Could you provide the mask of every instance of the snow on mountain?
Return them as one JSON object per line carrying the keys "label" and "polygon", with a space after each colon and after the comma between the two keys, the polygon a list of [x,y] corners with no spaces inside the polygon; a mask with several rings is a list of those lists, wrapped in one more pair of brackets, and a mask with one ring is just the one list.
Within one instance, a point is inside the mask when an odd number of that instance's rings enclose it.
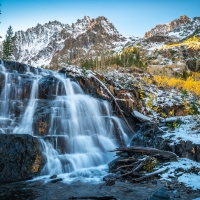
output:
{"label": "snow on mountain", "polygon": [[194,36],[200,36],[200,17],[196,17],[191,19],[184,15],[166,24],[161,24],[157,25],[145,34],[144,38],[142,38],[131,36],[124,36],[118,32],[118,31],[108,19],[102,16],[94,19],[86,16],[82,19],[78,19],[77,22],[70,24],[63,24],[57,21],[50,22],[43,25],[39,24],[36,27],[30,28],[26,31],[19,31],[14,34],[16,38],[14,55],[16,60],[20,62],[30,64],[34,66],[39,66],[43,65],[53,67],[69,63],[76,64],[80,63],[80,60],[86,58],[93,58],[103,52],[113,51],[120,52],[124,47],[135,46],[145,51],[142,55],[149,57],[160,57],[154,55],[157,48],[158,49],[162,49],[165,45],[178,42],[186,38]]}
{"label": "snow on mountain", "polygon": [[94,45],[96,49],[105,48],[109,48],[114,50],[119,51],[128,43],[138,40],[133,37],[127,38],[122,36],[113,25],[112,23],[108,21],[105,17],[99,17],[95,19],[85,16],[84,19],[78,19],[76,23],[72,23],[71,25],[61,23],[57,21],[50,22],[43,25],[39,24],[36,27],[30,28],[26,31],[19,31],[15,33],[16,40],[15,45],[15,57],[17,61],[24,63],[29,63],[35,66],[48,65],[52,62],[56,63],[60,60],[72,60],[76,61],[81,51],[81,56],[85,55],[89,52],[94,51]]}
{"label": "snow on mountain", "polygon": [[193,34],[198,29],[200,29],[200,17],[195,17],[197,18],[189,19],[188,23],[184,23],[179,25],[180,26],[177,26],[171,31],[166,34],[168,36],[176,38],[180,40],[181,40]]}
{"label": "snow on mountain", "polygon": [[187,37],[188,37],[196,32],[200,26],[200,18],[197,17],[192,19],[188,18],[185,14],[183,16],[168,23],[164,24],[159,24],[157,25],[149,31],[145,33],[143,43],[143,47],[148,50],[153,51],[157,49],[161,49],[164,45],[171,43],[176,43]]}
{"label": "snow on mountain", "polygon": [[149,38],[155,36],[169,36],[174,39],[178,40],[182,40],[183,38],[187,37],[192,34],[198,29],[200,28],[200,18],[198,17],[193,18],[191,19],[189,18],[185,15],[184,15],[179,18],[172,21],[166,24],[161,24],[157,25],[149,31],[145,33],[144,38]]}
{"label": "snow on mountain", "polygon": [[26,63],[30,63],[34,65],[38,65],[49,64],[50,61],[55,52],[62,49],[64,45],[65,38],[72,33],[72,29],[69,25],[65,25],[57,21],[53,21],[45,24],[44,25],[38,24],[36,27],[30,28],[25,32],[23,31],[19,31],[15,33],[16,40],[15,45],[16,49],[15,50],[15,57],[19,62]]}
{"label": "snow on mountain", "polygon": [[[117,52],[121,51],[124,46],[130,45],[130,40],[132,43],[137,40],[136,37],[130,37],[128,38],[121,35],[114,26],[109,20],[102,16],[95,19],[86,18],[86,17],[82,20],[78,20],[73,26],[74,32],[73,30],[72,38],[66,38],[65,45],[62,50],[56,53],[53,57],[50,64],[54,69],[58,64],[63,65],[69,61],[75,64],[79,64],[81,59],[94,57],[106,52],[111,51],[111,50]],[[87,24],[84,23],[85,20],[87,20]]]}

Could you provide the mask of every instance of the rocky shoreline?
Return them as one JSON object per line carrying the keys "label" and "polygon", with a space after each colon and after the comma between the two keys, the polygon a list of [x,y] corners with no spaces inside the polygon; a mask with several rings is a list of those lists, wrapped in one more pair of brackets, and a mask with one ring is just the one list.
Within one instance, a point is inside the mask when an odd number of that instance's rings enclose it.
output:
{"label": "rocky shoreline", "polygon": [[102,183],[96,184],[89,183],[85,183],[78,181],[68,184],[60,182],[55,183],[49,182],[45,184],[43,181],[31,181],[21,182],[9,184],[4,184],[0,186],[0,198],[3,200],[11,199],[22,200],[48,200],[52,199],[57,200],[82,199],[86,200],[87,199],[94,200],[92,199],[118,200],[122,199],[127,200],[133,199],[138,200],[147,200],[148,197],[149,200],[158,199],[162,200],[167,199],[191,200],[199,197],[200,191],[198,190],[192,190],[191,188],[187,188],[183,185],[176,182],[161,181],[157,179],[148,181],[144,181],[140,183],[135,183],[121,182],[117,181],[115,185],[111,186],[106,186]]}

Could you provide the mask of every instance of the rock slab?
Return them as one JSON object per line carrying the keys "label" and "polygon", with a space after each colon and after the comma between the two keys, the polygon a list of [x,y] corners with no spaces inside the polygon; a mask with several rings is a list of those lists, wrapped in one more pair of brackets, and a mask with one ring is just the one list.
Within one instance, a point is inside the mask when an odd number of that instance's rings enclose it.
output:
{"label": "rock slab", "polygon": [[12,182],[26,180],[30,179],[38,175],[39,175],[40,172],[43,166],[44,160],[42,154],[40,141],[37,138],[27,134],[0,134],[0,183]]}

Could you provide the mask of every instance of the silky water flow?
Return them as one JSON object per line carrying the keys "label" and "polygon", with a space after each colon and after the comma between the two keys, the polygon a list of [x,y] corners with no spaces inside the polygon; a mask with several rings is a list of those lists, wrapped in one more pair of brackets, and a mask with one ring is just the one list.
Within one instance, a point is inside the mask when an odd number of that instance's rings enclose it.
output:
{"label": "silky water flow", "polygon": [[[94,98],[85,94],[79,85],[62,74],[55,72],[33,68],[30,73],[30,66],[26,66],[25,72],[21,73],[17,71],[10,71],[5,68],[2,61],[0,74],[4,77],[4,85],[1,89],[0,102],[0,133],[13,134],[30,134],[40,139],[45,160],[45,164],[41,172],[41,176],[57,174],[69,179],[80,178],[93,179],[101,177],[106,173],[106,166],[114,157],[113,153],[108,152],[119,146],[127,144],[128,140],[127,134],[128,130],[124,122],[113,115],[111,106],[107,101]],[[51,106],[47,109],[49,113],[49,125],[44,135],[39,135],[34,128],[34,120],[36,113],[36,109],[40,102],[49,101]],[[38,98],[38,91],[39,85],[46,77],[51,78],[54,83],[54,98],[46,100]],[[16,117],[16,108],[21,108],[20,116]]]}

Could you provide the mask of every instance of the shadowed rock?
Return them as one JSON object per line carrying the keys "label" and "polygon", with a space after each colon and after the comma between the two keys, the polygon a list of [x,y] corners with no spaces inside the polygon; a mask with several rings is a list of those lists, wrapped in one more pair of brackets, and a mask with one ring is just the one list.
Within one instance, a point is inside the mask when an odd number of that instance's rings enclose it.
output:
{"label": "shadowed rock", "polygon": [[40,143],[38,139],[27,134],[11,134],[13,135],[5,134],[0,134],[0,181],[1,183],[18,181],[27,180],[32,178],[39,174],[43,166],[43,157],[42,155]]}

